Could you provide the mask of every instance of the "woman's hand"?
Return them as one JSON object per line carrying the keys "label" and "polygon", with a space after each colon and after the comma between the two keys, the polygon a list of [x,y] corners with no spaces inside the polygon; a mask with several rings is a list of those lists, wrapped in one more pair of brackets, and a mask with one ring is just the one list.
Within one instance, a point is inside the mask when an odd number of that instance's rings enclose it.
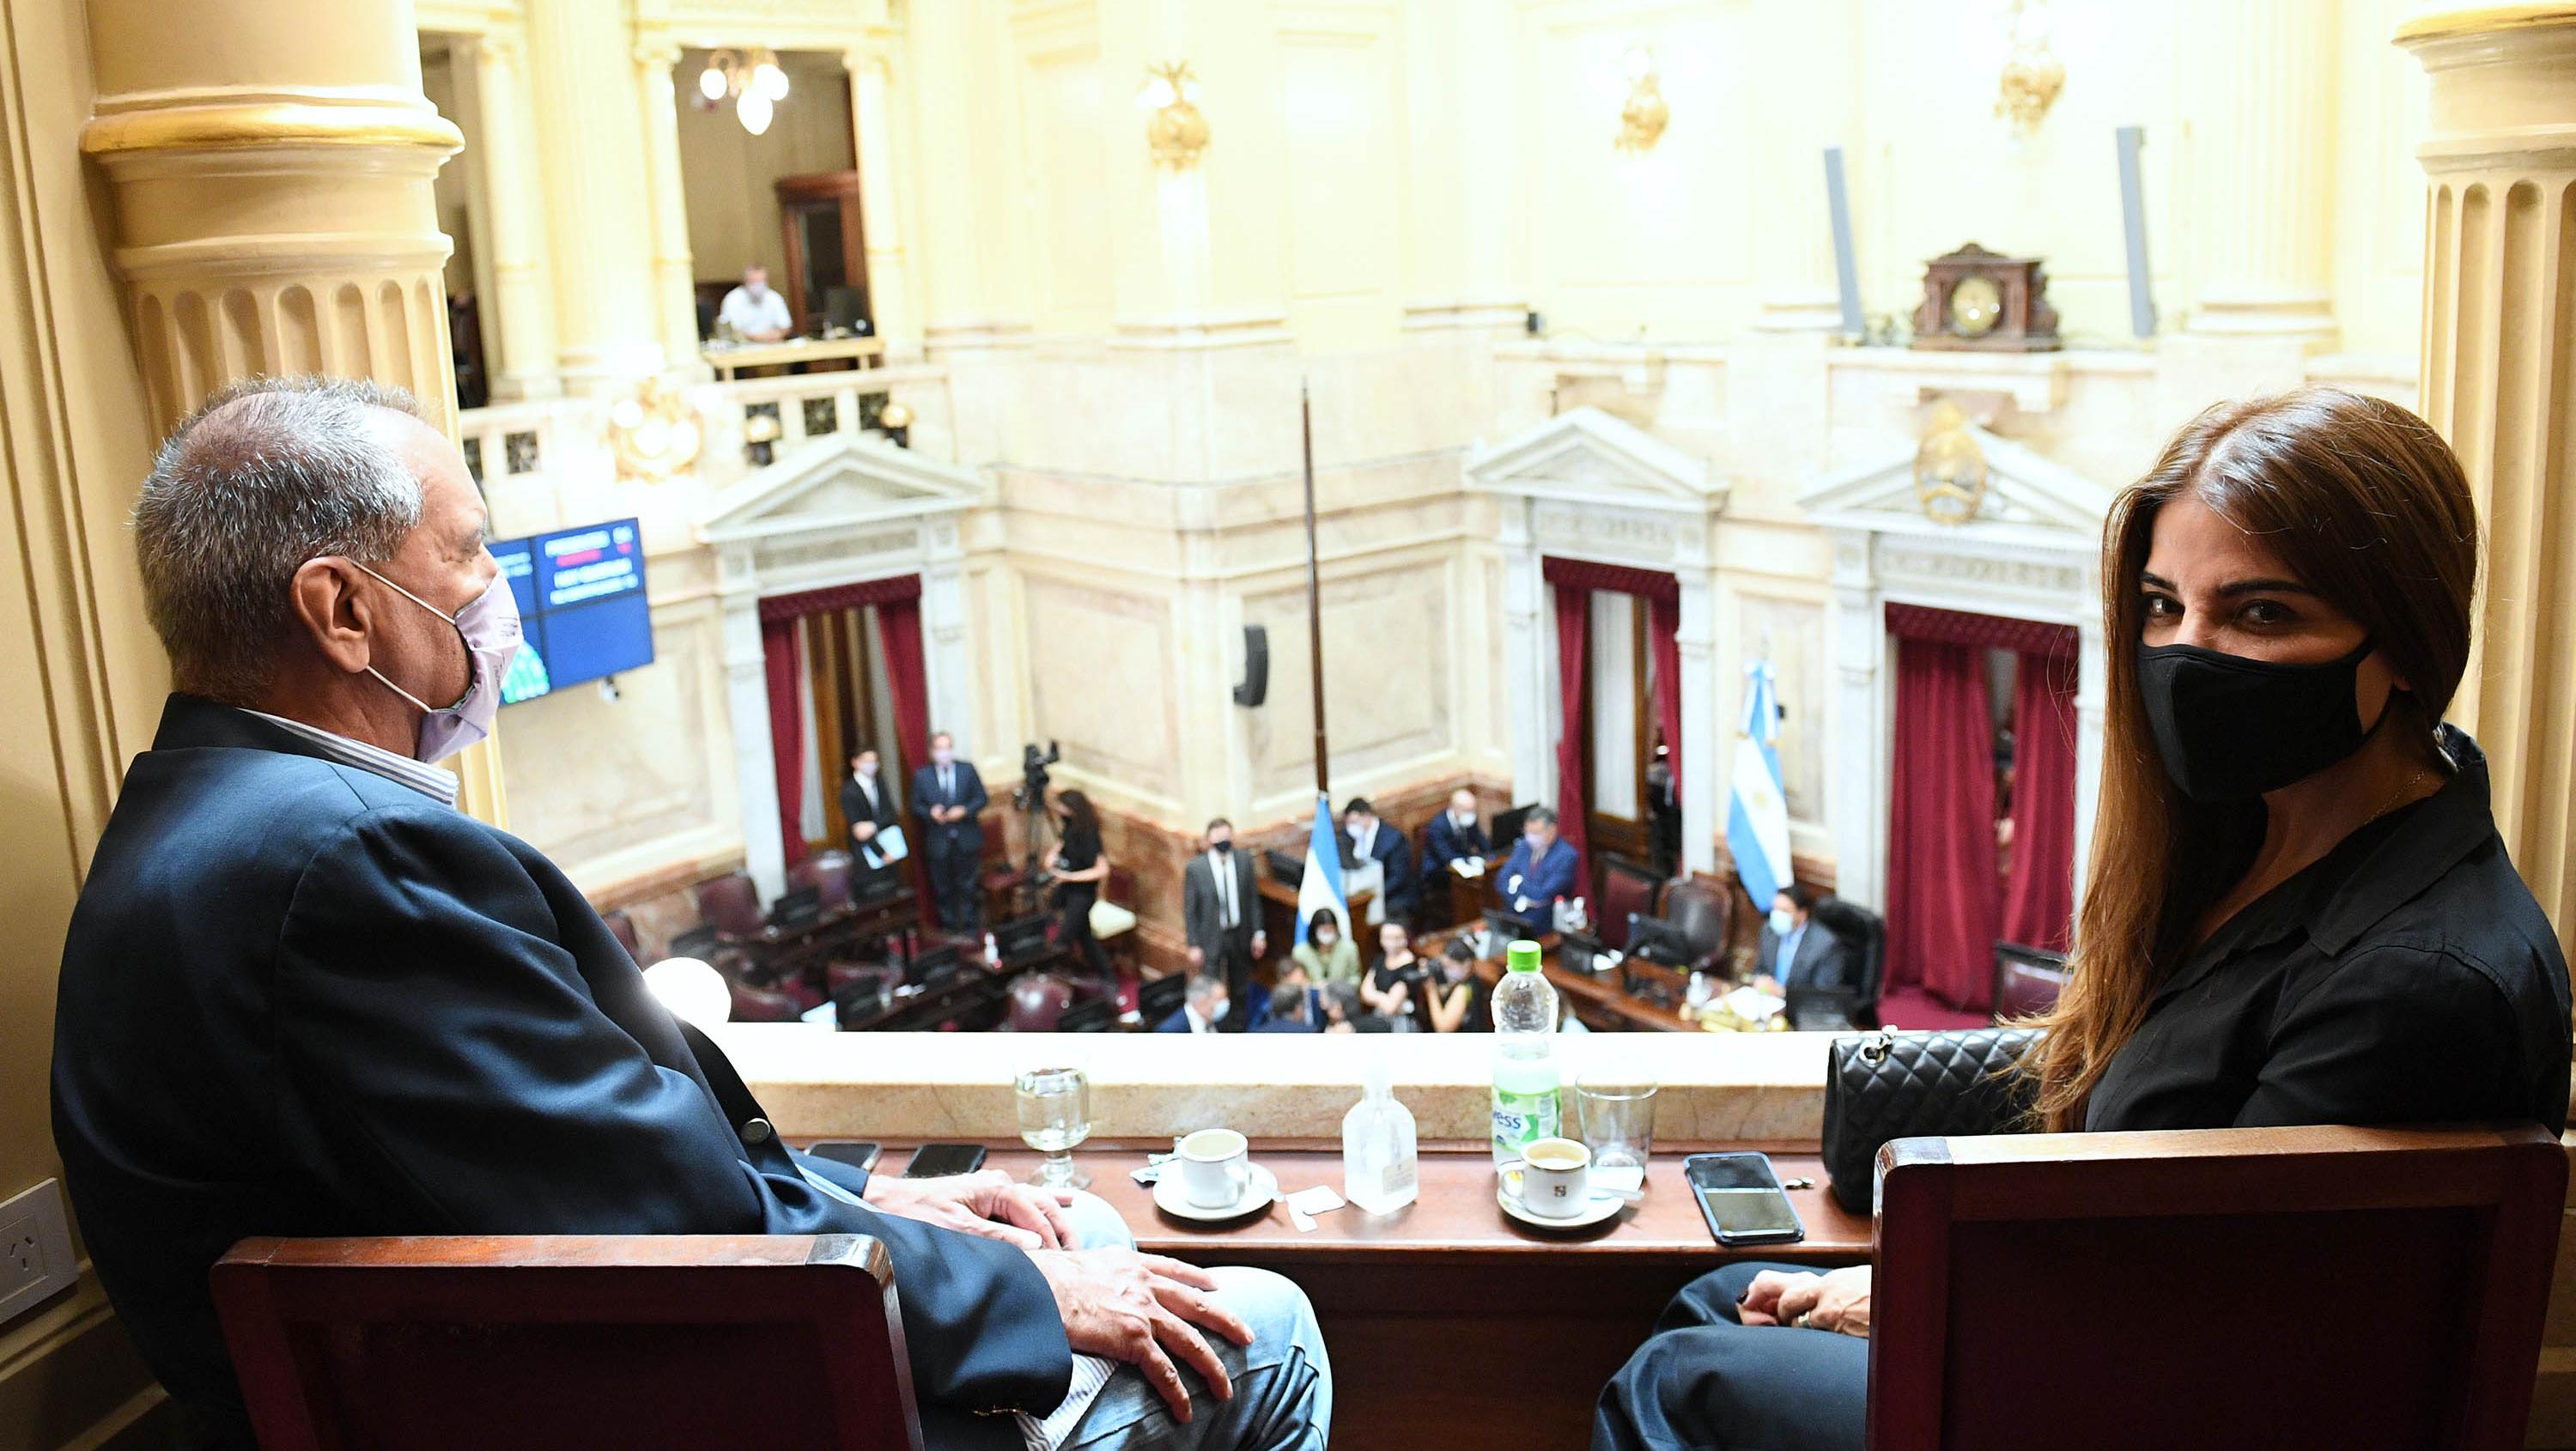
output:
{"label": "woman's hand", "polygon": [[1757,1326],[1786,1326],[1832,1331],[1866,1339],[1870,1326],[1871,1268],[1856,1265],[1824,1274],[1763,1272],[1756,1276],[1739,1306],[1738,1317],[1742,1324]]}

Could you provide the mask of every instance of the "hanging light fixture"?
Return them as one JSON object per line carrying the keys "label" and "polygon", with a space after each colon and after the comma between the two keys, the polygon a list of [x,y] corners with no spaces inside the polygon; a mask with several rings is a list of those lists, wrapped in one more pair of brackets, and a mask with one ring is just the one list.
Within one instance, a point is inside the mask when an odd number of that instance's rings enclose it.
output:
{"label": "hanging light fixture", "polygon": [[772,122],[776,103],[788,97],[791,83],[774,50],[762,45],[739,51],[729,48],[712,51],[698,82],[700,92],[712,106],[730,98],[734,101],[737,119],[750,134],[763,135]]}

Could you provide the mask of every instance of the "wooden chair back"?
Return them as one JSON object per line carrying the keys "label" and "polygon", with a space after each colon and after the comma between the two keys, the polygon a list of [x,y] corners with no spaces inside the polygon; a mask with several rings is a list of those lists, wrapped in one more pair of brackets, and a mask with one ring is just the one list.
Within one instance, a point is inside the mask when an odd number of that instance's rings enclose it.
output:
{"label": "wooden chair back", "polygon": [[1870,1447],[1877,1451],[2041,1445],[2099,1448],[2442,1448],[2446,1451],[2507,1451],[2523,1444],[2565,1196],[2567,1156],[2554,1135],[2533,1125],[2452,1129],[2297,1128],[1896,1140],[1881,1151],[1870,1358]]}
{"label": "wooden chair back", "polygon": [[890,1261],[882,1244],[866,1236],[587,1236],[244,1240],[212,1268],[213,1291],[253,1424],[264,1451],[515,1451],[574,1446],[673,1448],[764,1446],[914,1451],[921,1447]]}

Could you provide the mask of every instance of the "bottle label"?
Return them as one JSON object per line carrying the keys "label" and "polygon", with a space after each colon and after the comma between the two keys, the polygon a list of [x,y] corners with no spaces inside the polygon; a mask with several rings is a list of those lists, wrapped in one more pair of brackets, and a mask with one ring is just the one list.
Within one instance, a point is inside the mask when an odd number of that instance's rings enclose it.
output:
{"label": "bottle label", "polygon": [[1411,1159],[1393,1155],[1382,1171],[1379,1192],[1381,1198],[1393,1198],[1412,1194],[1416,1190],[1417,1176],[1417,1164]]}
{"label": "bottle label", "polygon": [[1556,1093],[1525,1094],[1511,1093],[1498,1089],[1494,1092],[1492,1112],[1493,1147],[1498,1157],[1517,1158],[1525,1145],[1535,1140],[1557,1136],[1559,1128],[1559,1107]]}

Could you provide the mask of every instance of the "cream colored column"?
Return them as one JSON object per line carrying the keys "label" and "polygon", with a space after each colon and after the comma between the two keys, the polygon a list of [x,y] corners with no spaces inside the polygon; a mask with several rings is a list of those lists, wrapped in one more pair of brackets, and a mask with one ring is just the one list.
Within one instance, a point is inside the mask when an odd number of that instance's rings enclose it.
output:
{"label": "cream colored column", "polygon": [[[1785,59],[1763,67],[1764,96],[1757,108],[1756,163],[1766,178],[1759,195],[1769,214],[1756,228],[1757,329],[1784,332],[1832,332],[1842,328],[1841,302],[1823,170],[1823,149],[1847,142],[1857,100],[1851,83],[1856,70],[1841,60],[1857,53],[1858,28],[1854,0],[1818,0],[1811,4],[1756,7],[1749,14],[1761,40],[1758,53]],[[1825,57],[1825,63],[1809,67],[1786,58]]]}
{"label": "cream colored column", "polygon": [[635,55],[651,216],[651,272],[666,366],[705,376],[710,372],[702,362],[696,316],[693,263],[686,214],[685,185],[679,157],[674,70],[682,53],[675,40],[656,38],[638,42]]}
{"label": "cream colored column", "polygon": [[902,149],[896,130],[898,109],[891,101],[893,55],[880,41],[845,51],[843,59],[850,87],[855,150],[859,169],[868,290],[876,335],[885,340],[890,355],[916,353],[920,347],[919,323],[904,240],[902,189],[896,160]]}
{"label": "cream colored column", "polygon": [[545,201],[536,172],[524,38],[512,29],[475,37],[469,42],[484,152],[479,158],[485,234],[488,238],[491,310],[485,322],[486,337],[494,351],[492,394],[497,401],[544,398],[559,395],[551,298],[548,294]]}
{"label": "cream colored column", "polygon": [[2417,17],[2398,33],[2431,75],[2429,138],[2420,151],[2429,179],[2420,402],[2425,416],[2452,442],[2478,495],[2488,551],[2473,660],[2453,717],[2477,734],[2491,762],[2496,820],[2515,861],[2572,951],[2576,942],[2576,671],[2576,450],[2576,333],[2576,3],[2460,8]]}
{"label": "cream colored column", "polygon": [[658,373],[666,359],[650,259],[652,227],[645,150],[634,133],[640,105],[623,0],[528,0],[527,14],[537,136],[547,206],[559,366],[566,392],[592,396],[620,392],[635,379]]}
{"label": "cream colored column", "polygon": [[[378,379],[411,390],[439,425],[453,432],[455,396],[441,273],[451,245],[438,229],[432,179],[463,138],[423,96],[412,3],[312,6],[215,0],[91,0],[88,13],[99,98],[81,145],[104,166],[115,198],[116,260],[129,288],[135,345],[159,426],[174,424],[220,385],[243,376],[315,373]],[[497,823],[505,815],[497,757],[486,745],[457,758],[466,809]]]}
{"label": "cream colored column", "polygon": [[2196,13],[2183,32],[2211,42],[2193,48],[2190,156],[2197,224],[2196,287],[2189,328],[2199,333],[2293,338],[2319,345],[2332,342],[2330,219],[2333,187],[2338,0],[2195,0]]}

